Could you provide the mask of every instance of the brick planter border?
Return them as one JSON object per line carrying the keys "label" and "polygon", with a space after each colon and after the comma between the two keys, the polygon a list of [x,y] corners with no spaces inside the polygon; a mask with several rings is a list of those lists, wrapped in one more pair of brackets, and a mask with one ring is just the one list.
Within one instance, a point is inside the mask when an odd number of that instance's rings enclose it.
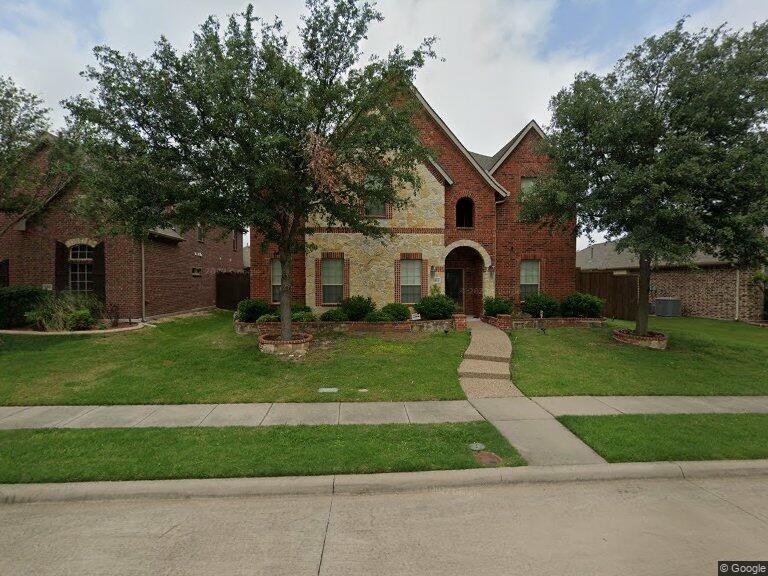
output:
{"label": "brick planter border", "polygon": [[613,331],[613,340],[626,344],[660,350],[666,349],[668,342],[668,338],[665,334],[656,332],[648,332],[648,336],[638,336],[628,329],[617,329]]}
{"label": "brick planter border", "polygon": [[[367,322],[363,321],[329,322],[325,321],[303,322],[292,322],[292,329],[299,332],[314,333],[325,330],[329,330],[337,332],[395,333],[412,332],[438,332],[455,329],[460,330],[461,319],[453,318],[454,319],[410,321],[412,320],[392,322]],[[234,326],[235,332],[239,334],[274,334],[280,332],[280,322],[265,322],[259,323],[235,321]],[[464,329],[466,329],[466,321],[464,317]]]}
{"label": "brick planter border", "polygon": [[259,336],[259,349],[265,353],[280,355],[302,355],[307,352],[314,337],[308,333],[297,332],[291,340],[283,340],[279,339],[279,334],[273,333],[263,334]]}
{"label": "brick planter border", "polygon": [[605,322],[605,318],[576,318],[556,317],[539,319],[537,318],[515,318],[510,315],[504,314],[500,314],[496,317],[484,316],[480,319],[485,322],[503,330],[514,330],[519,329],[542,328],[571,327],[598,327],[603,326]]}

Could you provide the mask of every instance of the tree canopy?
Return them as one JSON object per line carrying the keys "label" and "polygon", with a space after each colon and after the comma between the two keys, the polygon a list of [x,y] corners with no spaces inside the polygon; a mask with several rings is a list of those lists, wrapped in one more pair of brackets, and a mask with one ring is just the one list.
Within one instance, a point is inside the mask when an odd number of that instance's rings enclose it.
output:
{"label": "tree canopy", "polygon": [[109,228],[140,236],[155,227],[215,227],[238,230],[253,227],[267,242],[277,247],[282,265],[281,308],[284,338],[290,337],[291,258],[305,247],[305,224],[319,218],[374,237],[384,233],[376,219],[365,216],[364,205],[372,200],[400,207],[408,201],[397,191],[420,185],[415,167],[429,157],[412,120],[416,109],[410,90],[415,73],[433,53],[433,39],[427,39],[411,53],[396,45],[386,57],[365,59],[361,46],[371,23],[383,19],[370,3],[351,0],[306,0],[306,12],[298,31],[298,45],[292,47],[281,22],[259,19],[250,4],[243,13],[231,16],[225,26],[212,16],[198,29],[188,50],[179,52],[163,37],[150,57],[144,59],[105,47],[95,48],[96,64],[83,73],[95,85],[92,94],[71,99],[65,104],[82,131],[91,169],[87,178],[88,210]]}
{"label": "tree canopy", "polygon": [[750,30],[733,32],[724,27],[689,32],[681,20],[671,31],[647,39],[618,62],[613,71],[603,76],[584,72],[551,99],[552,122],[542,148],[552,159],[551,169],[521,198],[523,219],[533,222],[547,219],[551,225],[564,225],[575,220],[577,232],[590,234],[600,230],[617,241],[617,250],[630,250],[640,258],[641,294],[636,332],[647,333],[648,280],[653,262],[690,263],[699,249],[744,266],[757,266],[768,259],[768,240],[765,233],[768,217],[768,23],[753,26]]}
{"label": "tree canopy", "polygon": [[79,155],[71,140],[63,132],[56,136],[50,133],[49,111],[38,96],[20,87],[10,78],[0,76],[0,216],[0,238],[19,221],[33,216],[55,195],[73,184],[78,173]]}

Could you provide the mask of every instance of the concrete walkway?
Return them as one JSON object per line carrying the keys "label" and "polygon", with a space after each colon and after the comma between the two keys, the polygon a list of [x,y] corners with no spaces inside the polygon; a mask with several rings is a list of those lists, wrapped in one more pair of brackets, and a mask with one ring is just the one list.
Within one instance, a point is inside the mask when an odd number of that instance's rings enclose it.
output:
{"label": "concrete walkway", "polygon": [[504,331],[478,320],[468,322],[471,332],[471,341],[459,369],[460,382],[472,405],[490,422],[498,429],[531,465],[543,465],[590,464],[602,463],[606,461],[558,422],[552,414],[525,396],[512,384],[509,371],[512,348],[510,338]]}
{"label": "concrete walkway", "polygon": [[565,396],[561,397],[531,397],[532,401],[554,416],[570,415],[654,414],[711,413],[768,413],[768,396],[600,396]]}
{"label": "concrete walkway", "polygon": [[450,401],[396,402],[367,402],[212,404],[87,406],[64,406],[0,407],[0,429],[43,428],[167,427],[307,425],[338,424],[443,423],[476,421],[484,419],[467,400]]}

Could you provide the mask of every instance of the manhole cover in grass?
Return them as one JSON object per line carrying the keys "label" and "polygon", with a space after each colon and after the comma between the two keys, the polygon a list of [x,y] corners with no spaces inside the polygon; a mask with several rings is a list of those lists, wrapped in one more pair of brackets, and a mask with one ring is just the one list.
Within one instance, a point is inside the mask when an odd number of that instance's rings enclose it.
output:
{"label": "manhole cover in grass", "polygon": [[480,451],[474,453],[475,460],[482,466],[487,467],[499,467],[502,463],[502,458],[496,454],[492,452],[488,451]]}
{"label": "manhole cover in grass", "polygon": [[318,392],[321,393],[336,393],[338,392],[338,388],[334,387],[330,387],[326,388],[319,388]]}
{"label": "manhole cover in grass", "polygon": [[475,451],[479,451],[484,450],[486,446],[482,443],[478,442],[476,442],[469,445],[470,450]]}

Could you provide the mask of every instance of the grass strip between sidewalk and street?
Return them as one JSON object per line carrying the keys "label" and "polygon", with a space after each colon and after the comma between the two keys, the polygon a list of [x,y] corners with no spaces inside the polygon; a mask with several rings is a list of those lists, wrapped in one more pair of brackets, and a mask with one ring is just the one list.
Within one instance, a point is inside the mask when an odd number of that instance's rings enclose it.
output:
{"label": "grass strip between sidewalk and street", "polygon": [[768,458],[768,414],[655,414],[651,415],[572,416],[563,416],[557,419],[610,463],[625,462],[759,459]]}
{"label": "grass strip between sidewalk and street", "polygon": [[214,428],[174,428],[52,429],[0,431],[0,483],[96,481],[313,475],[463,469],[480,467],[468,445],[478,441],[502,458],[502,466],[526,465],[524,461],[497,430],[487,422],[447,424],[420,424],[242,427]]}

